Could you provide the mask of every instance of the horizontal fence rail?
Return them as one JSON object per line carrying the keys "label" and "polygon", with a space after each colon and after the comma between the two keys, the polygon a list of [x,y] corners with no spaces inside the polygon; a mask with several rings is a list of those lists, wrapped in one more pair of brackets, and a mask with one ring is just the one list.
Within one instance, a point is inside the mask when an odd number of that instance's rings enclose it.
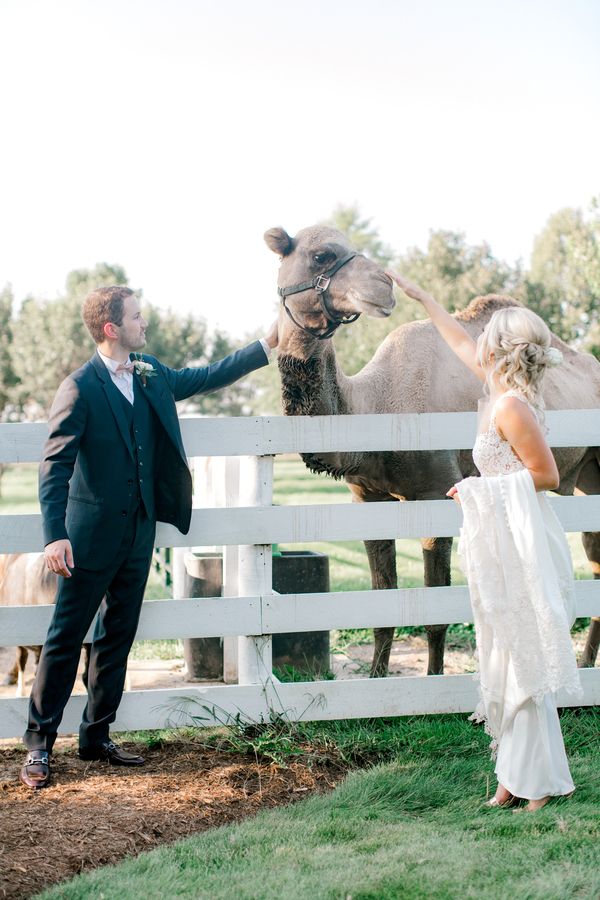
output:
{"label": "horizontal fence rail", "polygon": [[[181,418],[181,426],[185,449],[188,457],[203,456],[273,455],[285,453],[352,451],[390,451],[470,449],[473,445],[477,424],[477,414],[472,412],[459,413],[405,413],[399,414],[298,417],[263,417]],[[600,442],[600,409],[547,411],[546,422],[549,428],[548,440],[552,447],[597,446]],[[34,424],[0,424],[0,462],[19,463],[39,461],[47,430],[46,423]]]}
{"label": "horizontal fence rail", "polygon": [[[175,690],[132,691],[125,693],[113,727],[115,731],[152,729],[191,725],[209,726],[233,721],[237,715],[245,722],[268,720],[273,711],[293,721],[324,720],[472,712],[477,703],[477,688],[471,675],[440,675],[279,684],[216,686],[196,686]],[[24,697],[0,701],[5,714],[0,719],[0,738],[20,735],[25,727],[28,701]],[[597,670],[580,670],[584,699],[576,705],[590,706],[600,704],[600,681]],[[70,698],[60,730],[71,734],[78,730],[86,698],[80,695]],[[557,700],[559,706],[573,705],[572,697],[559,692]]]}
{"label": "horizontal fence rail", "polygon": [[[147,640],[269,634],[350,628],[399,627],[473,621],[468,589],[464,586],[286,594],[270,594],[263,597],[221,597],[153,600],[143,603],[136,640]],[[0,607],[0,646],[36,645],[43,642],[53,611],[53,605]],[[600,581],[582,580],[575,583],[577,617],[596,615],[600,609]],[[91,640],[93,624],[85,639]]]}
{"label": "horizontal fence rail", "polygon": [[[226,578],[226,593],[246,595],[144,602],[137,639],[158,639],[220,636],[244,646],[244,653],[262,647],[270,660],[270,636],[278,633],[351,628],[423,625],[473,621],[467,588],[462,586],[297,594],[270,594],[270,544],[446,536],[458,536],[462,519],[459,507],[449,500],[288,506],[269,506],[272,463],[264,458],[257,467],[245,467],[239,493],[231,485],[225,494],[234,498],[230,508],[194,508],[189,535],[182,535],[172,526],[158,524],[156,544],[163,547],[224,546],[227,551],[240,546],[240,561],[246,554],[245,582],[240,573]],[[224,722],[237,715],[254,722],[276,711],[292,719],[326,719],[471,711],[477,703],[476,685],[470,675],[277,684],[270,678],[253,677],[246,684],[191,687],[179,690],[136,691],[125,693],[114,729],[141,729],[193,723],[207,725]],[[292,452],[457,450],[472,448],[476,427],[475,413],[432,413],[420,414],[314,417],[192,418],[180,421],[188,456],[265,457]],[[0,607],[0,646],[31,645],[43,643],[53,606],[21,606]],[[600,444],[600,410],[548,411],[549,441],[552,447],[593,446]],[[38,462],[47,431],[45,423],[0,425],[0,463]],[[0,516],[0,548],[4,554],[37,551],[43,546],[40,515]],[[600,496],[549,498],[566,532],[600,531]],[[0,700],[0,737],[15,737],[24,730],[27,699]],[[600,581],[576,581],[577,615],[600,615]],[[580,671],[585,705],[600,704],[600,669]],[[61,731],[76,732],[85,697],[75,695],[68,704]],[[572,698],[559,696],[559,705],[571,705]],[[249,551],[254,552],[252,566],[248,567]]]}
{"label": "horizontal fence rail", "polygon": [[[183,535],[174,527],[159,522],[156,534],[156,546],[166,547],[288,543],[387,539],[392,538],[455,536],[459,534],[462,518],[458,504],[448,499],[427,501],[324,504],[314,504],[305,506],[243,507],[193,510],[189,534]],[[0,545],[7,554],[40,550],[43,546],[41,516],[37,515],[0,515]],[[566,532],[595,531],[600,521],[600,495],[591,497],[550,497],[550,502]]]}

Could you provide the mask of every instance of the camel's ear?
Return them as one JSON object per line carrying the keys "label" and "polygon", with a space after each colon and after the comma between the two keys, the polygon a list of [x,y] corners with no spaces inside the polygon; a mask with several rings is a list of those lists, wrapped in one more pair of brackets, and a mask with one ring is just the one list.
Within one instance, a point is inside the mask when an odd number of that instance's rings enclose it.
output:
{"label": "camel's ear", "polygon": [[281,256],[285,256],[290,253],[293,248],[293,243],[292,239],[285,230],[279,227],[274,227],[265,232],[264,239],[268,247],[274,252]]}

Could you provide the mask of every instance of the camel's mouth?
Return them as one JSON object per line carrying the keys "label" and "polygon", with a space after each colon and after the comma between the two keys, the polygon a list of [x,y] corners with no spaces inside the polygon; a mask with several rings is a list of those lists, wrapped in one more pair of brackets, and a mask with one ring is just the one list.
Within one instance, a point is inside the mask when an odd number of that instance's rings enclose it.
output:
{"label": "camel's mouth", "polygon": [[384,300],[378,299],[376,300],[368,298],[353,291],[349,291],[347,297],[357,312],[363,313],[371,317],[384,318],[390,316],[396,304],[394,297],[390,295],[390,297]]}

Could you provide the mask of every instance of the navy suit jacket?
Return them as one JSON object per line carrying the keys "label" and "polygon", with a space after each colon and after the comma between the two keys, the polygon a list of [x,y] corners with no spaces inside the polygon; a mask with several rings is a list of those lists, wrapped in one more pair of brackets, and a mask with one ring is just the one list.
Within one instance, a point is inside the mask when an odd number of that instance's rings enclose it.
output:
{"label": "navy suit jacket", "polygon": [[[72,542],[75,566],[97,570],[105,567],[118,550],[126,528],[121,508],[127,505],[130,488],[128,484],[133,453],[131,435],[121,399],[105,365],[97,353],[60,385],[49,415],[49,436],[45,444],[39,472],[39,494],[43,522],[44,544],[67,538]],[[158,445],[154,476],[155,519],[173,524],[184,534],[188,532],[191,518],[192,482],[186,459],[175,402],[199,393],[204,393],[229,385],[250,372],[267,364],[268,360],[260,341],[255,342],[207,367],[172,370],[151,355],[142,355],[154,368],[156,375],[147,378],[143,391],[159,422]]]}

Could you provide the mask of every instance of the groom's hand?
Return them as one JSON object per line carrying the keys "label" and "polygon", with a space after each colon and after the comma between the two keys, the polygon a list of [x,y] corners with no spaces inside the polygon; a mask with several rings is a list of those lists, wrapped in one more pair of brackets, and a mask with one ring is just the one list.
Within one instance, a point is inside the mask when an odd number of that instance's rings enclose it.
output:
{"label": "groom's hand", "polygon": [[74,568],[74,563],[71,543],[67,538],[49,543],[44,550],[44,555],[47,566],[50,571],[67,578],[71,577],[70,569]]}

